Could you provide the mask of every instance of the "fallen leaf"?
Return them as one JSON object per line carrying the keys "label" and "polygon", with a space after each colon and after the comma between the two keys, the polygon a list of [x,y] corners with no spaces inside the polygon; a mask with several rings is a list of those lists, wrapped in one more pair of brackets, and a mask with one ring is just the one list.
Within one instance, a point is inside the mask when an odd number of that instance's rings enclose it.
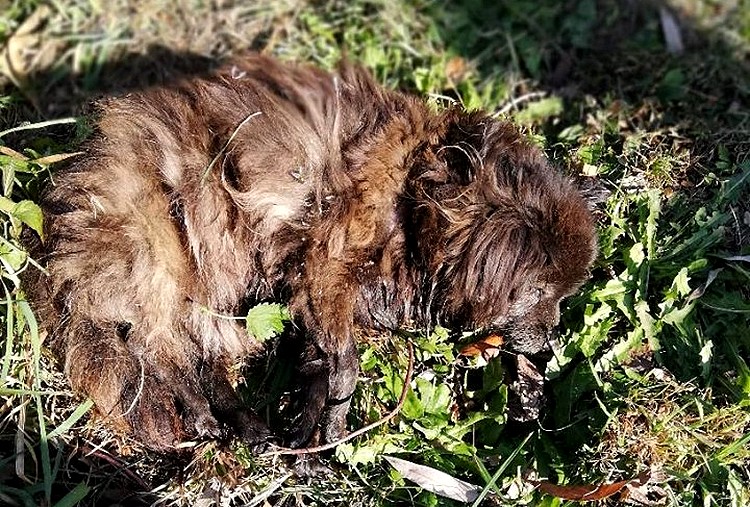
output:
{"label": "fallen leaf", "polygon": [[[637,504],[644,505],[662,505],[664,491],[656,485],[666,479],[658,470],[649,470],[641,473],[637,478],[600,485],[558,485],[545,481],[529,481],[541,491],[547,494],[564,500],[583,501],[593,501],[605,499],[619,493],[621,500],[628,499]],[[655,500],[648,497],[650,492],[659,498]]]}
{"label": "fallen leaf", "polygon": [[405,478],[415,483],[424,489],[440,496],[467,503],[474,502],[484,489],[478,486],[456,478],[446,473],[436,469],[391,456],[384,456],[385,460],[392,466]]}
{"label": "fallen leaf", "polygon": [[464,58],[457,56],[451,58],[446,62],[445,69],[445,74],[449,81],[456,83],[462,81],[468,74],[470,70],[470,66]]}
{"label": "fallen leaf", "polygon": [[496,357],[500,354],[500,348],[503,343],[503,337],[499,335],[491,334],[482,339],[472,343],[466,346],[459,351],[459,356],[465,358],[475,358],[475,362],[474,366],[483,366],[492,359]]}
{"label": "fallen leaf", "polygon": [[4,74],[20,89],[24,89],[33,75],[51,68],[65,48],[65,42],[59,38],[52,37],[44,30],[46,26],[53,18],[53,11],[51,7],[43,4],[38,7],[18,28],[7,40],[0,56],[0,74]]}
{"label": "fallen leaf", "polygon": [[602,500],[620,492],[630,481],[626,480],[609,484],[599,485],[558,485],[545,481],[539,481],[537,484],[538,489],[547,494],[564,500],[587,501]]}
{"label": "fallen leaf", "polygon": [[27,161],[28,157],[6,146],[0,146],[0,153],[11,157],[21,161]]}

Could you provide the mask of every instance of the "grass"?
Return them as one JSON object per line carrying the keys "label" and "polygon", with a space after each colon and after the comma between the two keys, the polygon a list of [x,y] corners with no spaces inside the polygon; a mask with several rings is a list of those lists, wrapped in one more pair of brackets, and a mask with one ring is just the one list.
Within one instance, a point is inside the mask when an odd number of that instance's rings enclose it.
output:
{"label": "grass", "polygon": [[[750,233],[750,6],[746,1],[676,0],[669,5],[680,15],[685,52],[671,55],[664,45],[658,1],[640,4],[616,0],[459,2],[432,0],[369,1],[224,3],[213,10],[205,2],[153,0],[107,2],[60,0],[45,9],[42,2],[13,0],[0,16],[0,46],[15,51],[12,70],[6,63],[0,76],[0,131],[26,127],[0,135],[2,309],[0,440],[0,503],[11,505],[108,505],[117,501],[192,505],[261,504],[447,505],[457,503],[414,485],[382,458],[388,454],[433,467],[486,489],[487,502],[505,505],[568,505],[534,488],[532,480],[582,485],[633,479],[645,471],[652,480],[640,500],[669,505],[750,505]],[[514,424],[507,419],[508,390],[503,364],[494,360],[483,369],[463,369],[455,364],[456,347],[441,330],[414,339],[419,364],[401,415],[365,438],[340,446],[328,463],[336,472],[313,480],[295,477],[281,458],[252,456],[239,442],[224,450],[208,442],[195,448],[189,466],[163,462],[115,439],[88,417],[89,403],[71,394],[47,350],[24,298],[18,275],[35,266],[19,244],[21,225],[38,228],[37,191],[54,173],[54,156],[74,152],[89,130],[84,121],[46,125],[42,121],[82,116],[81,107],[91,96],[121,92],[168,79],[174,69],[197,69],[247,46],[332,68],[343,54],[364,63],[386,85],[420,93],[439,107],[456,102],[469,109],[480,107],[516,121],[565,170],[609,191],[598,211],[601,251],[590,282],[565,304],[561,353],[546,367],[547,400],[540,423]],[[406,361],[402,338],[362,340],[361,378],[350,420],[354,428],[386,414],[400,394]],[[248,380],[261,390],[279,394],[274,378],[290,374],[271,352]],[[278,411],[271,394],[247,400],[270,418]]]}

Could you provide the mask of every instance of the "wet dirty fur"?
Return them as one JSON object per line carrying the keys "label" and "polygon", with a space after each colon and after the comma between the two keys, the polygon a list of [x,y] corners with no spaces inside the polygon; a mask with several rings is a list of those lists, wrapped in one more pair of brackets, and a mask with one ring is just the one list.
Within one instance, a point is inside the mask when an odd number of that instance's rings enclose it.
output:
{"label": "wet dirty fur", "polygon": [[307,395],[290,444],[333,441],[345,433],[345,418],[358,373],[356,329],[385,330],[439,323],[457,329],[495,329],[503,333],[510,348],[529,355],[544,350],[559,313],[559,301],[582,284],[596,251],[593,221],[583,197],[513,126],[478,112],[433,111],[417,98],[382,88],[358,67],[344,63],[335,74],[250,55],[209,75],[100,102],[96,134],[79,160],[56,174],[44,196],[45,238],[40,257],[49,274],[29,284],[34,299],[73,388],[91,397],[112,425],[129,432],[153,449],[168,450],[186,438],[223,436],[228,429],[251,442],[263,441],[269,433],[261,421],[241,406],[227,378],[227,365],[238,358],[257,353],[262,347],[237,323],[211,314],[233,315],[256,302],[274,300],[287,303],[304,345],[297,370]]}

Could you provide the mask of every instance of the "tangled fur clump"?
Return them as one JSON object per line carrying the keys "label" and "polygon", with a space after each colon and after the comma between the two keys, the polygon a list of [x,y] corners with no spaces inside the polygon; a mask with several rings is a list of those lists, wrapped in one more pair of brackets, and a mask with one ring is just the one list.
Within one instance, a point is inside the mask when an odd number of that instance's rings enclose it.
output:
{"label": "tangled fur clump", "polygon": [[453,328],[500,330],[513,350],[531,355],[544,349],[559,316],[559,301],[582,284],[596,251],[593,219],[580,192],[508,123],[454,109],[436,113],[415,97],[383,89],[361,68],[344,63],[336,74],[252,55],[207,75],[101,102],[97,134],[89,144],[86,157],[57,174],[42,203],[45,215],[44,263],[50,275],[36,280],[32,291],[74,388],[92,397],[99,412],[155,449],[170,449],[187,437],[219,437],[228,427],[250,441],[262,441],[269,434],[262,421],[241,406],[227,379],[227,365],[237,357],[255,354],[262,346],[232,321],[215,318],[204,310],[233,315],[258,301],[285,301],[305,343],[299,363],[300,384],[307,392],[290,444],[329,442],[341,436],[358,369],[354,337],[357,329],[381,330],[439,322]]}

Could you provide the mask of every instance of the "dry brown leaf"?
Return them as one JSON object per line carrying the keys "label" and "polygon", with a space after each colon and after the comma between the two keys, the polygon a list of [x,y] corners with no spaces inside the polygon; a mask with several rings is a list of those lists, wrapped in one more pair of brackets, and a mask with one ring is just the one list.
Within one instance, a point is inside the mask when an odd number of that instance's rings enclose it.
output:
{"label": "dry brown leaf", "polygon": [[461,349],[458,356],[468,357],[471,358],[476,357],[480,357],[485,361],[489,361],[500,354],[500,348],[504,341],[502,336],[493,334],[470,344]]}
{"label": "dry brown leaf", "polygon": [[15,85],[24,91],[30,76],[36,73],[50,68],[57,59],[64,46],[63,41],[51,37],[43,30],[53,16],[53,10],[47,5],[42,4],[22,23],[6,42],[2,57],[0,57],[0,72],[10,78]]}
{"label": "dry brown leaf", "polygon": [[80,151],[78,152],[69,153],[55,154],[40,158],[34,160],[35,163],[42,165],[50,165],[54,163],[59,162],[72,157],[83,154],[85,152]]}
{"label": "dry brown leaf", "polygon": [[[658,500],[654,501],[648,500],[647,487],[656,487],[654,483],[661,480],[654,471],[645,471],[636,478],[602,485],[558,485],[545,481],[530,481],[541,491],[547,494],[564,500],[583,501],[593,501],[605,499],[619,493],[621,500],[631,497],[636,497],[642,505],[659,505]],[[642,503],[642,499],[647,499],[649,503]]]}
{"label": "dry brown leaf", "polygon": [[28,157],[6,146],[0,146],[0,153],[22,161],[27,161]]}
{"label": "dry brown leaf", "polygon": [[553,484],[547,481],[540,481],[537,485],[539,490],[547,494],[564,500],[587,501],[601,500],[609,497],[621,491],[629,481],[620,481],[615,483],[600,485],[559,485]]}
{"label": "dry brown leaf", "polygon": [[468,74],[470,70],[470,66],[464,58],[457,56],[448,59],[445,65],[445,74],[449,81],[456,83],[462,81]]}
{"label": "dry brown leaf", "polygon": [[442,471],[426,466],[417,464],[406,460],[391,456],[384,456],[385,460],[389,462],[403,477],[415,483],[424,489],[438,495],[458,501],[468,503],[475,501],[482,492],[482,488],[478,486],[456,478]]}

